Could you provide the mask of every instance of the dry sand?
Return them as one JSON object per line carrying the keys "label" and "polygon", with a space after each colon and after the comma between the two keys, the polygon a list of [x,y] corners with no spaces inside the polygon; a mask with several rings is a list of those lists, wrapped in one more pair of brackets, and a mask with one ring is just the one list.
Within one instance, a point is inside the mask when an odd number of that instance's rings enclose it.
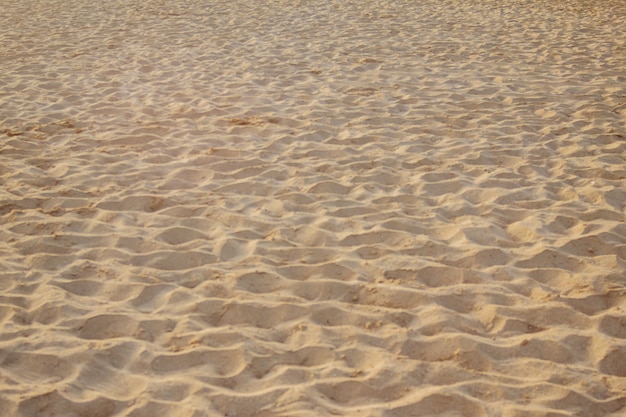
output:
{"label": "dry sand", "polygon": [[174,0],[26,1],[4,2],[0,17],[0,404],[1,416],[46,417],[361,416],[618,417],[626,414],[626,3],[622,1],[317,0],[313,1]]}

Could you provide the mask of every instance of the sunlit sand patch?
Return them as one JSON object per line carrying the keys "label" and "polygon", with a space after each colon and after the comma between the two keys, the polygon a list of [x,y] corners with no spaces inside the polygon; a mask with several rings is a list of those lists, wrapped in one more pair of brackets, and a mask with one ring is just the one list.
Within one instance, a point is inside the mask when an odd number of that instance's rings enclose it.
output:
{"label": "sunlit sand patch", "polygon": [[626,297],[625,156],[626,5],[618,1],[521,2],[401,1],[143,1],[104,0],[99,2],[26,0],[7,6],[0,17],[0,185],[0,408],[2,416],[39,417],[68,415],[102,417],[177,416],[330,416],[407,417],[411,416],[528,417],[578,415],[619,417],[626,411]]}

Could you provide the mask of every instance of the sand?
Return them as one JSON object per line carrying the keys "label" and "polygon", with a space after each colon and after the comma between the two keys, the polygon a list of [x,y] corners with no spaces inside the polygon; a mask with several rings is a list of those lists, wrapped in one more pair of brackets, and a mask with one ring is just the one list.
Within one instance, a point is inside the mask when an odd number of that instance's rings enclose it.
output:
{"label": "sand", "polygon": [[155,0],[41,1],[5,2],[0,15],[0,413],[4,417],[210,417],[214,416],[507,417],[626,416],[626,9],[624,1],[299,0],[287,1]]}

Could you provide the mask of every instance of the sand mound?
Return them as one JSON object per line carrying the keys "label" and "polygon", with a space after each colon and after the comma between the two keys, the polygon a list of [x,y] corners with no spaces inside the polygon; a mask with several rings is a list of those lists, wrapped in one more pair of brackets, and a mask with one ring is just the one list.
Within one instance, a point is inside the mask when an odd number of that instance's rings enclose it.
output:
{"label": "sand mound", "polygon": [[14,3],[0,15],[0,329],[0,409],[3,416],[40,417],[362,416],[373,417],[448,416],[480,417],[619,416],[626,412],[626,77],[626,5],[618,1],[291,1],[27,1]]}

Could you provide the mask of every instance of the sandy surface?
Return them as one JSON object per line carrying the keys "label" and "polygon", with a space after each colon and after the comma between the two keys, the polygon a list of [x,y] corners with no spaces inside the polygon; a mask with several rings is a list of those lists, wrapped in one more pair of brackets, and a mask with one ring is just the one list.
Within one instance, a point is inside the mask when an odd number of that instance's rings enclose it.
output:
{"label": "sandy surface", "polygon": [[623,1],[302,0],[298,1],[186,0],[25,1],[4,3],[0,16],[0,404],[2,417],[210,417],[214,416],[507,417],[618,417],[626,414],[626,6]]}

